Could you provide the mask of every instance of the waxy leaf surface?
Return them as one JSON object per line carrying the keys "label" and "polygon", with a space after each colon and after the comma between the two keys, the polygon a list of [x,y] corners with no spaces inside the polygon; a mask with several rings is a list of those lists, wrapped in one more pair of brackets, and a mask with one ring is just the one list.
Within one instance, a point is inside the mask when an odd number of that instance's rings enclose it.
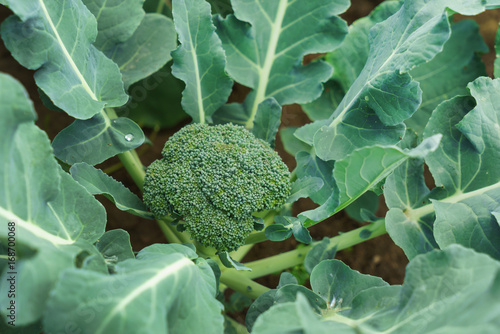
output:
{"label": "waxy leaf surface", "polygon": [[97,35],[97,26],[96,19],[80,0],[40,0],[38,1],[8,1],[9,7],[17,16],[12,16],[3,22],[1,30],[2,38],[6,46],[21,65],[33,70],[38,70],[34,76],[37,84],[50,98],[56,106],[78,119],[87,119],[101,112],[104,107],[116,107],[125,104],[128,98],[124,90],[120,72],[118,66],[101,52],[92,44],[95,40]]}
{"label": "waxy leaf surface", "polygon": [[[9,231],[7,227],[9,223],[14,224],[17,249],[29,248],[25,257],[19,256],[16,261],[17,279],[19,287],[27,287],[16,299],[18,316],[16,324],[23,325],[33,323],[41,317],[48,295],[60,272],[66,268],[74,266],[73,258],[82,248],[91,247],[88,243],[93,243],[104,233],[105,217],[104,208],[81,186],[60,168],[52,154],[52,149],[47,135],[34,125],[36,115],[26,92],[19,82],[4,74],[0,74],[0,112],[2,121],[0,127],[3,138],[0,148],[0,174],[4,176],[0,180],[0,226],[0,241],[6,242]],[[5,270],[2,276],[0,287],[0,302],[2,314],[6,314],[9,301],[7,292],[9,288]]]}
{"label": "waxy leaf surface", "polygon": [[231,92],[233,83],[225,72],[225,54],[220,40],[216,33],[212,21],[210,5],[204,0],[174,0],[172,4],[174,21],[178,34],[179,40],[181,44],[178,49],[173,52],[174,65],[172,67],[172,74],[186,83],[186,87],[183,93],[182,105],[186,113],[190,115],[195,121],[200,123],[211,122],[211,115],[226,102]]}
{"label": "waxy leaf surface", "polygon": [[322,61],[313,62],[305,66],[302,65],[303,55],[331,51],[339,45],[347,32],[346,23],[336,16],[346,10],[349,4],[346,0],[332,2],[327,0],[302,1],[282,0],[257,1],[253,0],[238,0],[232,2],[235,15],[229,15],[224,19],[216,16],[215,23],[227,56],[227,71],[234,80],[253,89],[243,104],[244,110],[240,118],[246,118],[246,128],[251,128],[260,103],[273,96],[280,105],[295,103],[306,103],[318,98],[322,90],[322,84],[331,76],[331,67]]}

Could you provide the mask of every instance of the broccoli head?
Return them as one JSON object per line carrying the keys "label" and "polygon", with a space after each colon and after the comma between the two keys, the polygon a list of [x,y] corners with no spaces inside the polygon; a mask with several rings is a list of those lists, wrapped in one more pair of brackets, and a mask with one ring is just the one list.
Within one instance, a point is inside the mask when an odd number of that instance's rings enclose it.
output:
{"label": "broccoli head", "polygon": [[191,233],[192,237],[203,245],[213,247],[220,251],[233,251],[243,244],[245,239],[253,229],[252,213],[268,209],[275,209],[283,205],[290,192],[290,174],[285,164],[267,142],[259,139],[242,127],[231,124],[211,126],[200,124],[192,124],[185,127],[171,137],[166,143],[162,152],[163,158],[155,161],[147,169],[144,187],[144,202],[155,215],[160,217],[170,213],[183,216],[187,230]]}

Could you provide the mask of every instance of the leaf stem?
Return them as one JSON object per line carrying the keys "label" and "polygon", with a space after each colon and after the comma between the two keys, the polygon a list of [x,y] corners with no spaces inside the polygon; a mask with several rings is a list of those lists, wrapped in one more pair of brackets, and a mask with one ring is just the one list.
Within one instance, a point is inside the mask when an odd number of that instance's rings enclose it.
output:
{"label": "leaf stem", "polygon": [[227,322],[228,322],[233,326],[236,334],[247,334],[249,333],[244,325],[241,324],[227,315],[223,315]]}
{"label": "leaf stem", "polygon": [[220,278],[220,282],[226,285],[230,288],[243,294],[253,299],[257,298],[262,294],[270,290],[270,289],[262,285],[243,275],[242,276],[243,272],[232,269],[223,271]]}
{"label": "leaf stem", "polygon": [[[253,270],[251,271],[242,272],[241,275],[250,278],[256,278],[284,270],[303,263],[306,255],[317,243],[313,243],[313,244],[263,259],[246,263],[243,264]],[[342,250],[358,244],[386,233],[385,222],[384,218],[373,223],[342,234],[334,237],[330,238],[330,248],[337,247],[337,250]]]}
{"label": "leaf stem", "polygon": [[157,220],[159,226],[165,236],[169,242],[181,244],[182,242],[174,232],[170,224],[162,220]]}

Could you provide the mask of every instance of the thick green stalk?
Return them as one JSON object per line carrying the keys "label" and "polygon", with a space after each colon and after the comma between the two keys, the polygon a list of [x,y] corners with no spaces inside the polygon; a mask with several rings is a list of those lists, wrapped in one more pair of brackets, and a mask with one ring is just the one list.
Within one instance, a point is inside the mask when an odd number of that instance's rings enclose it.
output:
{"label": "thick green stalk", "polygon": [[233,270],[226,270],[221,273],[220,282],[226,285],[230,288],[243,294],[253,299],[257,298],[262,294],[270,290],[270,289],[260,284],[255,282],[251,279],[242,275],[244,272]]}
{"label": "thick green stalk", "polygon": [[157,220],[159,226],[162,231],[169,242],[174,243],[183,243],[173,231],[170,224],[165,222],[161,220]]}
{"label": "thick green stalk", "polygon": [[246,327],[230,317],[226,315],[225,316],[226,321],[230,322],[233,327],[235,330],[236,334],[247,334],[249,333],[246,328]]}
{"label": "thick green stalk", "polygon": [[144,167],[141,162],[135,150],[131,150],[117,155],[122,163],[136,184],[142,192],[144,183],[145,173]]}
{"label": "thick green stalk", "polygon": [[[256,278],[281,271],[303,263],[306,255],[316,243],[313,244],[263,259],[243,264],[253,270],[251,271],[242,272],[241,275],[251,278]],[[386,233],[385,220],[381,219],[369,225],[341,234],[330,239],[330,248],[337,247],[337,250],[342,250],[358,244]]]}

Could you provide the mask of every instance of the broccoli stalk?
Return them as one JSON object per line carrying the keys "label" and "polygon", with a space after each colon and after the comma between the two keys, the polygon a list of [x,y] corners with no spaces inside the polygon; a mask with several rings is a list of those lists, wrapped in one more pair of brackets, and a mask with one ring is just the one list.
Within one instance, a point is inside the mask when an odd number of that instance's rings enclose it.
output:
{"label": "broccoli stalk", "polygon": [[144,201],[150,210],[158,217],[173,214],[183,217],[186,229],[197,242],[206,247],[213,247],[219,251],[232,251],[243,245],[246,238],[254,229],[252,213],[264,210],[276,209],[283,205],[290,192],[290,175],[289,171],[276,152],[264,141],[259,139],[242,127],[231,124],[211,126],[203,124],[192,124],[185,127],[171,137],[166,143],[162,152],[163,158],[155,161],[147,168],[144,187]]}

